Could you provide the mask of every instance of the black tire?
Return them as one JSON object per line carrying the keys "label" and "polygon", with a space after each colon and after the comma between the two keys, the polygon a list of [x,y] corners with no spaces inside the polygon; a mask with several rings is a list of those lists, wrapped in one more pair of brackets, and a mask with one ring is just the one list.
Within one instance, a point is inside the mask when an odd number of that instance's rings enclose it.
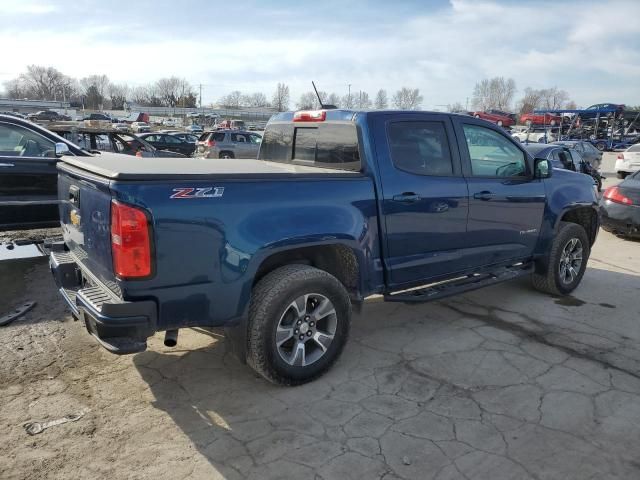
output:
{"label": "black tire", "polygon": [[[557,234],[554,239],[549,254],[547,272],[544,274],[534,273],[532,277],[533,286],[538,290],[555,295],[561,296],[570,294],[579,284],[585,272],[590,252],[590,246],[589,239],[586,232],[583,227],[575,223],[561,222]],[[561,263],[565,249],[574,238],[578,240],[582,249],[580,265],[574,278],[568,282],[561,278]]]}
{"label": "black tire", "polygon": [[626,178],[628,174],[626,172],[622,172],[620,171],[616,173],[616,177],[619,179],[624,179]]}
{"label": "black tire", "polygon": [[224,151],[219,153],[219,158],[223,159],[224,158],[235,158],[234,153],[229,151]]}
{"label": "black tire", "polygon": [[600,142],[598,143],[596,143],[595,146],[599,151],[603,152],[605,151],[607,146],[606,143]]}
{"label": "black tire", "polygon": [[[351,305],[348,293],[344,287],[335,277],[324,271],[310,266],[294,264],[278,268],[261,279],[253,289],[249,313],[247,356],[247,362],[258,373],[271,382],[284,385],[298,385],[314,380],[326,372],[339,357],[348,338],[351,316]],[[282,347],[277,346],[276,331],[295,300],[308,294],[319,294],[330,301],[335,311],[334,320],[335,333],[331,342],[318,359],[305,366],[291,364],[284,360],[281,354]],[[297,344],[296,335],[290,338]]]}

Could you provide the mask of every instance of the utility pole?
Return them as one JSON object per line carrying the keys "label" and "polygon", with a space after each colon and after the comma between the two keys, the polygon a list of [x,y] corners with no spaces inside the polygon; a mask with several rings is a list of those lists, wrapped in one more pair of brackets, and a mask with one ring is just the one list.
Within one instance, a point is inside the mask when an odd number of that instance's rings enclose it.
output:
{"label": "utility pole", "polygon": [[352,108],[351,103],[351,84],[348,84],[348,105],[347,103],[348,108]]}
{"label": "utility pole", "polygon": [[199,93],[200,91],[199,97],[200,105],[201,115],[203,115],[202,104],[202,84],[199,84]]}

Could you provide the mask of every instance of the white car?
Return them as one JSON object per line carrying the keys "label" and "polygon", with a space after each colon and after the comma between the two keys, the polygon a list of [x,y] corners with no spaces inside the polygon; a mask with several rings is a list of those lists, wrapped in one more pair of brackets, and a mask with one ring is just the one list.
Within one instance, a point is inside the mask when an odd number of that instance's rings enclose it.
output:
{"label": "white car", "polygon": [[522,143],[550,143],[556,141],[557,137],[553,134],[549,132],[541,131],[528,132],[526,131],[520,131],[512,134],[513,138]]}
{"label": "white car", "polygon": [[117,131],[124,132],[129,132],[130,128],[129,125],[123,122],[120,122],[112,124],[113,129]]}
{"label": "white car", "polygon": [[623,152],[619,153],[615,165],[615,169],[618,178],[623,179],[630,174],[636,171],[640,170],[640,144],[636,144],[631,146]]}
{"label": "white car", "polygon": [[177,120],[172,118],[167,118],[162,121],[162,125],[169,127],[176,127],[177,125]]}
{"label": "white car", "polygon": [[145,122],[133,122],[131,125],[131,130],[137,133],[148,132],[152,131],[150,125]]}

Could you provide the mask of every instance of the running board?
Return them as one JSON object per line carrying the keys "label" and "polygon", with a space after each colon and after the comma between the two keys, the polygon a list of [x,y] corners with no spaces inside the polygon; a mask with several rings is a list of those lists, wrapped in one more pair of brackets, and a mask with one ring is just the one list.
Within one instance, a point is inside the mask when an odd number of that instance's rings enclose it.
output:
{"label": "running board", "polygon": [[417,288],[384,295],[384,300],[388,302],[397,302],[416,303],[433,301],[510,280],[533,273],[533,263],[527,263],[508,267],[504,267],[491,272],[476,274],[472,274],[449,281]]}

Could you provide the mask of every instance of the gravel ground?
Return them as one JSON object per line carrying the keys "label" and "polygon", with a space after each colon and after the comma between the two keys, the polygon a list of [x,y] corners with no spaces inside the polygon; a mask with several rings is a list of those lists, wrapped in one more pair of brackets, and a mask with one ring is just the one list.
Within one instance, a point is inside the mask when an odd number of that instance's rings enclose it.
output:
{"label": "gravel ground", "polygon": [[[97,346],[81,325],[73,321],[56,292],[44,258],[0,262],[0,304],[8,309],[28,299],[39,302],[31,312],[0,330],[0,431],[0,479],[122,478],[127,479],[303,478],[322,479],[563,479],[640,479],[640,303],[640,243],[600,233],[582,285],[572,297],[554,298],[533,292],[525,280],[499,285],[440,302],[420,305],[386,304],[373,299],[353,321],[352,336],[341,359],[329,373],[312,384],[290,389],[269,385],[226,351],[224,339],[219,333],[200,329],[183,330],[176,349],[165,348],[159,335],[150,340],[147,352],[118,358]],[[28,436],[23,426],[26,422],[51,420],[86,411],[80,420],[49,428],[39,435]]]}

